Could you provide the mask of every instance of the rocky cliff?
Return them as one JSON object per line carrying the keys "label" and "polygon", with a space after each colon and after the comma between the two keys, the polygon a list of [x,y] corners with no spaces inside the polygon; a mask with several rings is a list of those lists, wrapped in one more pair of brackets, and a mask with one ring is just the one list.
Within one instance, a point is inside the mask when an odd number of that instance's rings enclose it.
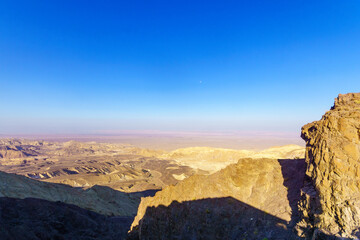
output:
{"label": "rocky cliff", "polygon": [[338,236],[358,239],[360,236],[360,93],[352,93],[350,94],[340,95],[335,99],[335,103],[331,110],[325,113],[321,120],[308,124],[303,127],[301,136],[306,142],[306,160],[307,164],[306,181],[302,193],[302,199],[300,206],[304,219],[300,225],[308,229],[313,229],[333,235]]}

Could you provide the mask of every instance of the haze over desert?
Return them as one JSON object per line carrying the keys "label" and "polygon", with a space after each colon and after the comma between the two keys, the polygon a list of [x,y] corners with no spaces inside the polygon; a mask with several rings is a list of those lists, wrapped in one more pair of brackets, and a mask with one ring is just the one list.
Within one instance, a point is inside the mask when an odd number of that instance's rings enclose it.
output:
{"label": "haze over desert", "polygon": [[297,134],[287,133],[265,132],[237,132],[233,133],[221,132],[172,132],[150,131],[137,132],[135,131],[127,131],[123,133],[103,134],[69,134],[65,135],[57,134],[6,134],[0,135],[3,138],[31,139],[38,140],[44,140],[60,142],[64,142],[73,140],[83,142],[114,143],[132,144],[138,147],[169,151],[175,150],[179,148],[194,147],[207,147],[249,150],[262,150],[269,147],[286,145],[289,144],[304,145],[303,141]]}

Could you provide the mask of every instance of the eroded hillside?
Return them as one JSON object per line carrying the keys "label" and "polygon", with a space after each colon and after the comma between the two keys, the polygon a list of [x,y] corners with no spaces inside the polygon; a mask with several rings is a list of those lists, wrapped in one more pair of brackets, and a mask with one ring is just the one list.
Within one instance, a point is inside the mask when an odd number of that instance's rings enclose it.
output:
{"label": "eroded hillside", "polygon": [[13,149],[10,154],[4,154],[4,157],[0,158],[0,170],[5,172],[21,174],[30,178],[50,182],[67,184],[72,186],[88,188],[97,185],[107,186],[117,190],[128,192],[134,192],[143,191],[151,189],[160,189],[169,184],[175,184],[179,179],[178,175],[187,177],[193,175],[196,171],[187,166],[182,166],[171,160],[156,158],[165,152],[156,150],[142,149],[130,145],[118,144],[85,143],[73,141],[62,143],[37,141],[33,142],[26,140],[3,140],[1,147]]}

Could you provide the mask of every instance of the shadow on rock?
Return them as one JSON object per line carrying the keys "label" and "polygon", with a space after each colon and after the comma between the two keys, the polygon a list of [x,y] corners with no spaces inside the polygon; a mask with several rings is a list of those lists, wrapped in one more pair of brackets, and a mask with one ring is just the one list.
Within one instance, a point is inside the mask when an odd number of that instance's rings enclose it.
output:
{"label": "shadow on rock", "polygon": [[4,197],[0,199],[0,239],[5,240],[24,240],[47,239],[61,240],[72,239],[124,239],[132,221],[133,217],[110,217],[98,214],[94,212],[80,208],[74,205],[66,204],[59,202],[52,202],[44,200],[31,198],[23,199],[17,199]]}
{"label": "shadow on rock", "polygon": [[299,239],[288,227],[286,221],[271,215],[242,202],[230,197],[223,198],[211,198],[184,202],[180,203],[175,201],[168,206],[148,207],[145,214],[139,225],[133,229],[129,236],[129,239],[226,239],[238,239],[255,240],[286,239]]}
{"label": "shadow on rock", "polygon": [[299,220],[298,203],[301,197],[301,189],[303,186],[306,168],[306,164],[305,159],[279,159],[278,161],[281,166],[281,169],[284,181],[283,185],[287,188],[288,192],[287,196],[292,212],[291,220],[290,225],[293,227]]}

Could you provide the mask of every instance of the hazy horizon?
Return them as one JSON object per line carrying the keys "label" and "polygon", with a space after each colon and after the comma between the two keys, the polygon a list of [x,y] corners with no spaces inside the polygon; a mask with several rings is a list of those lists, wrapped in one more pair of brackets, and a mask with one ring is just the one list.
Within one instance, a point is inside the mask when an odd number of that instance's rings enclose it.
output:
{"label": "hazy horizon", "polygon": [[137,147],[170,151],[181,148],[194,147],[208,147],[243,150],[263,150],[272,147],[288,145],[293,144],[303,146],[305,145],[304,141],[297,135],[273,133],[270,132],[266,134],[262,132],[255,133],[245,132],[229,133],[220,132],[216,133],[206,132],[183,132],[137,131],[127,131],[122,133],[100,134],[26,134],[9,134],[0,134],[0,140],[3,138],[28,139],[33,140],[42,140],[54,142],[64,142],[73,141],[107,143],[113,143],[130,144]]}
{"label": "hazy horizon", "polygon": [[300,129],[304,124],[320,119],[323,113],[331,108],[334,99],[339,93],[360,92],[360,3],[356,1],[337,2],[333,1],[318,1],[307,4],[302,1],[252,2],[236,1],[128,2],[111,1],[105,4],[94,1],[63,1],[59,2],[18,1],[0,3],[0,77],[1,95],[0,135],[74,134],[115,134],[121,132],[177,132],[234,133],[245,132],[263,135],[288,135],[289,139],[296,135],[300,142]]}

